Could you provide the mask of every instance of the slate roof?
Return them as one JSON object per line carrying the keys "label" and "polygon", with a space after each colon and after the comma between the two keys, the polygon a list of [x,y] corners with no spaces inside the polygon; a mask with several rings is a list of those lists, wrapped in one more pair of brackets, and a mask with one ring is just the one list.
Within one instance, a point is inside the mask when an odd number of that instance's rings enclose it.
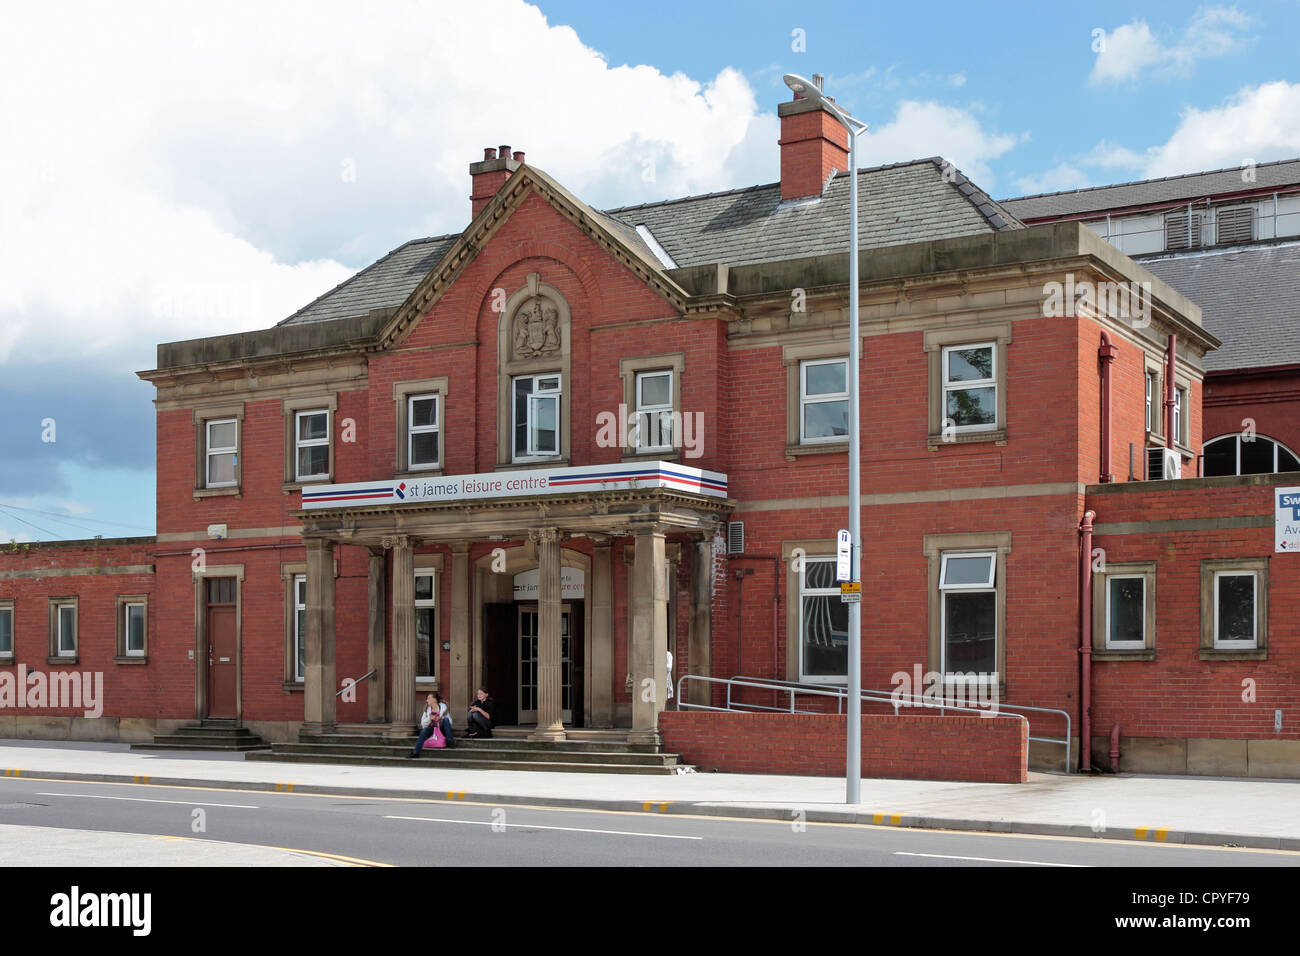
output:
{"label": "slate roof", "polygon": [[[635,230],[643,223],[680,267],[713,263],[742,264],[847,252],[849,173],[838,173],[821,198],[781,203],[779,183],[661,202],[590,212],[604,227],[653,264],[659,260]],[[861,248],[868,249],[898,244],[1020,228],[1024,225],[955,169],[938,156],[910,162],[859,170],[859,223]],[[459,237],[449,235],[407,242],[278,324],[295,325],[363,315],[374,309],[399,306]]]}
{"label": "slate roof", "polygon": [[1127,183],[1004,199],[1000,203],[1008,212],[1026,222],[1060,217],[1099,213],[1133,207],[1185,201],[1243,191],[1263,190],[1300,185],[1300,158],[1256,165],[1254,183],[1242,182],[1242,168],[1236,167]]}
{"label": "slate roof", "polygon": [[1139,263],[1203,308],[1203,326],[1223,341],[1222,348],[1208,353],[1203,360],[1208,371],[1241,369],[1300,364],[1300,242],[1289,241],[1265,245],[1254,245],[1192,253],[1136,258]]}

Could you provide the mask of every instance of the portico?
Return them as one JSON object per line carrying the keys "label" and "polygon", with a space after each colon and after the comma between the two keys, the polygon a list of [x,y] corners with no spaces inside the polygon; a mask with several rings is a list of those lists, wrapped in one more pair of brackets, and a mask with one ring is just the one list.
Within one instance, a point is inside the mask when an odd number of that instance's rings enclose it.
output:
{"label": "portico", "polygon": [[[399,482],[391,501],[375,505],[348,486],[316,486],[299,513],[308,554],[303,734],[329,733],[336,725],[335,697],[340,678],[335,669],[334,551],[347,546],[369,549],[369,662],[379,678],[369,689],[368,722],[395,736],[407,736],[428,684],[417,684],[416,557],[433,545],[451,576],[447,639],[433,649],[435,659],[450,662],[439,668],[435,685],[461,722],[476,687],[486,681],[487,608],[511,604],[516,574],[536,568],[535,624],[535,740],[565,740],[565,698],[577,692],[565,679],[565,665],[581,670],[586,686],[583,709],[589,726],[614,726],[616,708],[613,699],[616,632],[625,630],[627,669],[631,689],[630,742],[658,744],[658,715],[667,701],[669,551],[689,555],[693,563],[712,553],[712,540],[733,504],[725,498],[725,477],[672,464],[614,471],[606,467],[431,480],[457,496],[433,494],[420,482]],[[576,609],[562,595],[561,578],[564,567],[579,569],[585,582],[580,617],[572,629],[586,638],[578,661],[567,660],[568,618]],[[690,597],[692,646],[702,643],[696,629],[710,627],[711,575],[695,570]],[[614,616],[612,549],[619,540],[631,555],[626,601],[628,612],[626,629]],[[493,477],[532,481],[532,494],[519,498],[483,488]],[[370,497],[379,486],[370,484],[358,490]],[[566,492],[579,481],[589,490]],[[386,582],[391,582],[391,602],[385,601]],[[674,548],[670,539],[695,545]],[[708,490],[677,490],[687,484]]]}

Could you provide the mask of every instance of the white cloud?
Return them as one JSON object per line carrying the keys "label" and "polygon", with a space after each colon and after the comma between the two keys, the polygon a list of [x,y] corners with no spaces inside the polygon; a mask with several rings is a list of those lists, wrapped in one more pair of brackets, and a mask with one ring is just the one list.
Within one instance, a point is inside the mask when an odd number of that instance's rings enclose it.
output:
{"label": "white cloud", "polygon": [[1117,83],[1136,80],[1147,68],[1164,75],[1187,75],[1198,59],[1226,56],[1244,49],[1250,40],[1242,34],[1252,20],[1234,7],[1206,7],[1196,13],[1178,40],[1167,45],[1156,37],[1145,20],[1135,20],[1111,31],[1103,36],[1089,80],[1094,84]]}
{"label": "white cloud", "polygon": [[1014,147],[1020,140],[1018,136],[986,130],[972,111],[935,102],[902,101],[893,120],[867,133],[860,147],[860,164],[870,166],[940,155],[950,160],[981,187],[990,189],[995,180],[989,163]]}
{"label": "white cloud", "polygon": [[1300,84],[1279,81],[1242,89],[1221,106],[1204,110],[1190,108],[1183,113],[1177,128],[1168,141],[1149,150],[1143,176],[1150,178],[1208,169],[1236,167],[1251,159],[1260,162],[1300,156]]}
{"label": "white cloud", "polygon": [[1092,184],[1089,175],[1068,162],[1062,162],[1052,169],[1040,174],[1018,177],[1014,180],[1021,196],[1081,188]]}
{"label": "white cloud", "polygon": [[231,1],[216,8],[153,1],[123,5],[91,3],[33,4],[8,12],[0,51],[0,363],[96,356],[127,369],[150,367],[154,343],[269,326],[405,239],[462,229],[469,219],[469,165],[487,146],[509,143],[595,205],[623,204],[775,179],[778,162],[771,102],[760,107],[747,80],[732,68],[704,81],[643,66],[611,66],[568,27],[549,25],[539,9],[516,0],[482,0],[473,4]]}

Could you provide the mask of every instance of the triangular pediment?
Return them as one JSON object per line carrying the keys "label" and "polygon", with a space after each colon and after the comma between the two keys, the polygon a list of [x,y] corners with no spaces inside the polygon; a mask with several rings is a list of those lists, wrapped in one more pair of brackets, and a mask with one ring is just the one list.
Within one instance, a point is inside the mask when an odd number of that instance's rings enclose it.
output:
{"label": "triangular pediment", "polygon": [[503,185],[378,332],[378,348],[389,349],[400,343],[423,315],[427,313],[529,197],[536,195],[574,225],[595,244],[618,261],[679,312],[684,310],[689,294],[665,272],[664,267],[630,227],[593,209],[539,169],[526,165],[520,166]]}

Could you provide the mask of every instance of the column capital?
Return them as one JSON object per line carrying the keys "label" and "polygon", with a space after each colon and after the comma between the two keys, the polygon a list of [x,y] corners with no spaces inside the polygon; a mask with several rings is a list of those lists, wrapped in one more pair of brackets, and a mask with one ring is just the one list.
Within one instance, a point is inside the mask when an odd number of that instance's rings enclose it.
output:
{"label": "column capital", "polygon": [[467,540],[455,540],[450,543],[450,549],[453,554],[467,554],[471,547],[471,542]]}
{"label": "column capital", "polygon": [[558,529],[554,527],[542,527],[528,530],[528,536],[530,541],[549,544],[559,542],[561,537]]}
{"label": "column capital", "polygon": [[336,543],[333,539],[322,536],[303,536],[303,542],[305,549],[309,551],[318,550],[332,550]]}
{"label": "column capital", "polygon": [[389,550],[396,548],[407,548],[412,547],[413,541],[410,535],[402,534],[395,535],[384,535],[381,540],[382,549]]}

